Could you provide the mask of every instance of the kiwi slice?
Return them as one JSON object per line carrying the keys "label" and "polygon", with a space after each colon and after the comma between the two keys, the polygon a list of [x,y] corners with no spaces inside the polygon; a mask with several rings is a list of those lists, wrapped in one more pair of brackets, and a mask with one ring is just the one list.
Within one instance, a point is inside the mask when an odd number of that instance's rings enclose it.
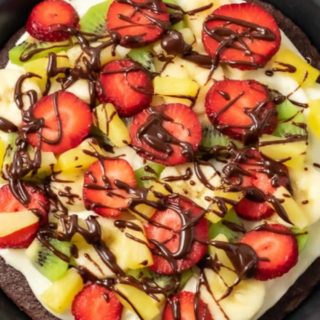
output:
{"label": "kiwi slice", "polygon": [[[56,281],[63,277],[66,273],[69,267],[69,263],[60,257],[51,250],[46,246],[41,243],[38,239],[35,239],[29,247],[26,252],[27,255],[37,270],[47,278],[52,281]],[[70,260],[71,252],[71,245],[69,242],[65,242],[54,239],[50,239],[48,242],[57,253],[61,253],[61,255]]]}
{"label": "kiwi slice", "polygon": [[69,40],[61,42],[51,43],[53,42],[39,42],[34,40],[30,38],[18,45],[12,48],[9,52],[9,59],[11,63],[22,66],[24,63],[32,61],[41,58],[47,57],[51,53],[57,53],[67,49],[71,47],[73,43]]}
{"label": "kiwi slice", "polygon": [[304,122],[304,117],[301,111],[301,109],[290,102],[291,101],[287,99],[282,103],[276,106],[277,114],[277,116],[279,121],[287,121],[291,119],[296,118],[297,121]]}
{"label": "kiwi slice", "polygon": [[149,71],[151,72],[155,72],[155,66],[153,60],[153,56],[151,52],[149,47],[141,47],[143,48],[139,48],[133,49],[129,52],[127,56],[133,60],[139,63]]}
{"label": "kiwi slice", "polygon": [[209,127],[204,127],[202,131],[202,139],[201,146],[205,148],[212,148],[216,146],[220,146],[224,147],[228,146],[231,142],[229,138],[218,131],[212,126],[207,126]]}
{"label": "kiwi slice", "polygon": [[304,251],[303,250],[306,246],[309,240],[310,236],[308,232],[306,231],[301,230],[297,228],[292,228],[291,230],[295,235],[297,240],[298,246],[299,253],[300,252]]}
{"label": "kiwi slice", "polygon": [[84,32],[96,34],[104,34],[106,30],[106,16],[110,6],[112,2],[112,0],[108,0],[100,3],[96,5],[91,7],[80,20],[80,30]]}
{"label": "kiwi slice", "polygon": [[150,178],[159,178],[160,175],[164,169],[164,166],[161,165],[156,163],[149,162],[147,165],[135,171],[136,180],[137,180],[139,187],[148,187],[150,182],[151,181],[147,179]]}

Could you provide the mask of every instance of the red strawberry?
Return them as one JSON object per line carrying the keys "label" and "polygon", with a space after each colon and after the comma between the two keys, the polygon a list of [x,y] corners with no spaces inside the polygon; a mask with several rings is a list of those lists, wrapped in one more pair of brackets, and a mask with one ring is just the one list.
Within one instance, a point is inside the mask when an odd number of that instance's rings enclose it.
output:
{"label": "red strawberry", "polygon": [[1,218],[1,213],[25,211],[27,209],[33,212],[39,216],[40,221],[30,225],[22,229],[16,231],[6,236],[0,237],[0,248],[24,248],[28,247],[35,237],[40,227],[40,224],[43,224],[47,222],[49,204],[45,196],[41,190],[29,185],[24,184],[24,186],[30,198],[29,204],[25,206],[16,199],[12,193],[10,189],[9,185],[5,185],[0,188],[0,220]]}
{"label": "red strawberry", "polygon": [[178,318],[181,320],[194,320],[198,319],[205,320],[213,320],[211,314],[207,305],[200,298],[197,304],[196,297],[194,293],[186,291],[182,291],[170,299],[170,301],[166,304],[162,318],[162,320],[172,320],[176,319],[173,309],[176,306],[180,316]]}
{"label": "red strawberry", "polygon": [[212,123],[218,129],[232,138],[244,141],[246,143],[254,142],[264,133],[272,133],[276,125],[276,114],[274,105],[271,101],[267,88],[264,85],[252,80],[245,81],[239,80],[224,80],[215,83],[207,93],[205,105],[207,114]]}
{"label": "red strawberry", "polygon": [[264,219],[266,219],[270,217],[274,214],[274,211],[272,207],[266,202],[259,202],[253,201],[247,198],[243,198],[234,208],[238,216],[246,220],[258,221]]}
{"label": "red strawberry", "polygon": [[201,125],[195,113],[187,106],[180,104],[169,104],[147,109],[135,116],[130,128],[130,133],[133,146],[137,149],[139,154],[143,157],[150,160],[168,165],[175,165],[187,162],[193,160],[193,154],[197,149],[201,141],[202,135]]}
{"label": "red strawberry", "polygon": [[112,33],[118,36],[121,45],[129,48],[136,47],[141,47],[147,44],[158,40],[163,33],[170,25],[170,17],[162,0],[154,1],[143,0],[125,1],[115,0],[110,7],[107,16],[107,29]]}
{"label": "red strawberry", "polygon": [[288,228],[279,224],[271,224],[269,225],[265,225],[258,229],[249,232],[241,239],[241,243],[245,243],[253,248],[257,254],[260,260],[257,269],[256,278],[260,280],[267,280],[279,277],[286,273],[294,266],[295,266],[298,260],[298,247],[296,238]]}
{"label": "red strawberry", "polygon": [[260,6],[250,3],[242,3],[240,4],[234,4],[224,5],[215,10],[207,19],[204,25],[202,37],[205,48],[209,55],[222,62],[241,69],[256,69],[264,66],[279,49],[281,40],[281,36],[279,28],[274,18],[264,9]]}
{"label": "red strawberry", "polygon": [[83,194],[86,207],[105,217],[116,217],[120,215],[121,211],[128,208],[130,201],[130,197],[128,188],[132,188],[136,187],[136,181],[134,172],[128,161],[121,159],[103,159],[92,164],[86,172],[85,175]]}
{"label": "red strawberry", "polygon": [[115,294],[102,285],[95,284],[91,284],[86,286],[75,298],[72,305],[72,313],[76,320],[120,320],[122,312],[122,306]]}
{"label": "red strawberry", "polygon": [[[203,242],[208,240],[208,222],[203,218],[204,210],[188,199],[178,196],[174,196],[167,199],[168,203],[168,209],[161,211],[156,211],[152,217],[150,222],[146,225],[146,235],[153,247],[153,256],[154,264],[150,267],[155,272],[163,274],[171,274],[185,270],[196,264],[205,254],[207,250],[207,246]],[[183,247],[185,248],[180,252]]]}
{"label": "red strawberry", "polygon": [[50,151],[59,154],[64,152],[79,145],[88,134],[92,123],[92,115],[89,106],[72,93],[60,91],[44,97],[37,102],[33,109],[33,117],[43,122],[42,137],[40,142],[40,136],[38,132],[28,134],[29,143],[34,146],[39,146],[41,142],[41,149],[44,151]]}
{"label": "red strawberry", "polygon": [[128,59],[119,60],[113,61],[105,65],[100,76],[100,82],[102,91],[99,98],[104,102],[110,102],[114,104],[120,116],[129,117],[139,112],[150,105],[153,94],[153,88],[152,81],[147,71],[140,65]]}
{"label": "red strawberry", "polygon": [[31,36],[41,41],[45,41],[54,42],[66,40],[70,37],[70,33],[66,32],[65,28],[74,28],[78,26],[79,21],[79,17],[77,13],[73,7],[68,3],[64,1],[60,0],[45,0],[34,7],[29,17],[26,25],[26,29]]}

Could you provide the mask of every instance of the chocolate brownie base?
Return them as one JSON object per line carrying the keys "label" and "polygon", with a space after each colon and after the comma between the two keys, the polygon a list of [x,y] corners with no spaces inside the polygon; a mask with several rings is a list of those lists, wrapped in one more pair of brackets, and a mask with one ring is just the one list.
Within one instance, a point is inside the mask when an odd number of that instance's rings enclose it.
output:
{"label": "chocolate brownie base", "polygon": [[[35,320],[57,320],[59,319],[52,315],[46,310],[42,306],[34,296],[26,280],[21,273],[5,263],[5,262],[0,256],[0,287],[15,303],[19,308]],[[293,311],[307,298],[320,281],[320,257],[301,275],[294,285],[289,288],[287,292],[274,307],[267,311],[259,320],[280,320]],[[278,10],[268,3],[257,0],[248,0],[248,2],[252,2],[260,4],[274,16],[280,27],[295,45],[298,49],[311,63],[315,67],[320,68],[320,54],[300,28],[293,23],[290,19],[286,17]],[[23,33],[25,29],[20,29],[9,41],[0,53],[0,68],[5,67],[8,61],[8,51],[12,48]]]}

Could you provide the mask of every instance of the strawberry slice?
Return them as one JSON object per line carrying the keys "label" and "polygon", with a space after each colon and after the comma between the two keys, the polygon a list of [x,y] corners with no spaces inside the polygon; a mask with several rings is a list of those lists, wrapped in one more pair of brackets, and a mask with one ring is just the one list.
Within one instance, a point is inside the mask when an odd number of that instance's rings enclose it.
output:
{"label": "strawberry slice", "polygon": [[28,137],[29,143],[34,146],[41,146],[41,150],[59,154],[64,152],[79,145],[88,134],[92,123],[92,114],[89,106],[72,93],[60,91],[50,95],[46,96],[39,100],[34,107],[32,112],[35,120],[39,120],[40,128],[37,132],[29,132]]}
{"label": "strawberry slice", "polygon": [[246,143],[256,142],[260,135],[267,133],[272,133],[276,125],[276,112],[273,104],[270,98],[267,88],[262,84],[252,80],[245,81],[239,80],[224,80],[215,83],[210,89],[206,97],[205,107],[208,116],[213,125],[219,130],[232,138],[240,140]]}
{"label": "strawberry slice", "polygon": [[15,212],[23,211],[27,209],[34,212],[40,219],[40,221],[25,227],[10,234],[2,237],[0,237],[0,248],[24,248],[28,247],[35,237],[40,227],[40,224],[46,224],[48,217],[49,203],[44,194],[41,190],[34,187],[30,185],[24,184],[24,187],[30,198],[28,205],[24,205],[17,200],[12,193],[10,189],[9,185],[5,185],[0,188],[0,213]]}
{"label": "strawberry slice", "polygon": [[102,285],[95,284],[91,284],[86,286],[75,298],[72,305],[72,313],[76,320],[120,320],[122,312],[122,306],[115,294]]}
{"label": "strawberry slice", "polygon": [[153,247],[153,259],[154,263],[151,267],[152,270],[161,274],[173,274],[187,269],[195,265],[206,254],[207,246],[204,242],[208,240],[208,222],[203,218],[204,210],[188,199],[178,196],[172,196],[167,199],[168,205],[166,210],[155,212],[146,226],[146,235]]}
{"label": "strawberry slice", "polygon": [[215,10],[206,20],[204,24],[202,36],[203,42],[206,50],[209,55],[214,58],[215,63],[221,62],[240,69],[256,69],[264,66],[279,49],[281,40],[281,36],[279,28],[274,18],[264,9],[260,6],[250,3],[243,3],[239,4],[234,4],[224,5]]}
{"label": "strawberry slice", "polygon": [[257,269],[256,278],[260,280],[267,280],[279,277],[286,273],[294,266],[295,266],[298,260],[298,248],[297,241],[293,233],[285,226],[278,224],[272,224],[268,225],[264,225],[257,229],[249,232],[241,239],[241,243],[244,243],[250,246],[254,249],[260,260]]}
{"label": "strawberry slice", "polygon": [[175,165],[184,163],[188,161],[192,161],[194,157],[194,153],[197,149],[201,141],[202,133],[201,125],[195,113],[187,106],[180,104],[169,104],[147,109],[135,116],[130,128],[130,133],[133,145],[141,156],[152,161],[168,165]]}
{"label": "strawberry slice", "polygon": [[86,208],[93,210],[100,215],[107,217],[118,217],[121,213],[121,211],[127,209],[130,203],[130,188],[136,188],[136,181],[134,172],[130,164],[126,160],[120,159],[102,159],[92,164],[85,173],[83,193]]}
{"label": "strawberry slice", "polygon": [[100,76],[100,82],[102,91],[100,95],[100,99],[103,102],[110,102],[114,104],[120,116],[129,117],[134,115],[150,105],[153,95],[153,86],[151,78],[148,72],[140,65],[128,59],[119,60],[113,61],[105,65]]}
{"label": "strawberry slice", "polygon": [[73,7],[68,3],[64,1],[60,0],[45,0],[36,5],[33,9],[29,17],[26,25],[26,29],[30,35],[38,40],[42,41],[55,42],[66,40],[70,37],[70,33],[65,29],[70,28],[77,28],[79,21],[79,17],[77,13]]}
{"label": "strawberry slice", "polygon": [[115,0],[110,7],[107,16],[107,28],[112,34],[116,34],[122,46],[131,48],[144,46],[159,39],[165,30],[169,28],[170,24],[170,17],[164,4],[161,0],[154,1],[144,0],[125,1],[121,0]]}
{"label": "strawberry slice", "polygon": [[[198,319],[205,320],[213,320],[207,304],[203,302],[200,298],[196,302],[196,297],[194,293],[186,291],[182,291],[170,299],[170,301],[166,304],[163,315],[162,320],[172,320],[176,319],[185,320],[194,320]],[[179,317],[176,317],[175,314],[179,314]]]}
{"label": "strawberry slice", "polygon": [[258,202],[251,200],[247,198],[243,198],[239,203],[234,206],[234,208],[238,216],[246,220],[257,221],[271,217],[275,212],[273,208],[266,202]]}

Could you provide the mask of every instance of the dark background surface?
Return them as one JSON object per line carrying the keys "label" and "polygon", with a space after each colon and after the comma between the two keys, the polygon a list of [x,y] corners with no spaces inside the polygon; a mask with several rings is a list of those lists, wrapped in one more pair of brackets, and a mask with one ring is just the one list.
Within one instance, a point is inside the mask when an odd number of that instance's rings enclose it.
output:
{"label": "dark background surface", "polygon": [[[267,1],[275,5],[288,16],[292,18],[296,24],[300,26],[307,34],[315,45],[320,49],[320,0],[269,0]],[[37,2],[36,0],[0,0],[0,46],[2,46],[15,31],[22,26],[29,11],[33,4]],[[296,312],[285,320],[320,320],[320,287],[313,294]],[[29,320],[29,318],[22,314],[10,300],[0,291],[0,320]],[[81,0],[84,1],[91,1],[89,0]]]}

